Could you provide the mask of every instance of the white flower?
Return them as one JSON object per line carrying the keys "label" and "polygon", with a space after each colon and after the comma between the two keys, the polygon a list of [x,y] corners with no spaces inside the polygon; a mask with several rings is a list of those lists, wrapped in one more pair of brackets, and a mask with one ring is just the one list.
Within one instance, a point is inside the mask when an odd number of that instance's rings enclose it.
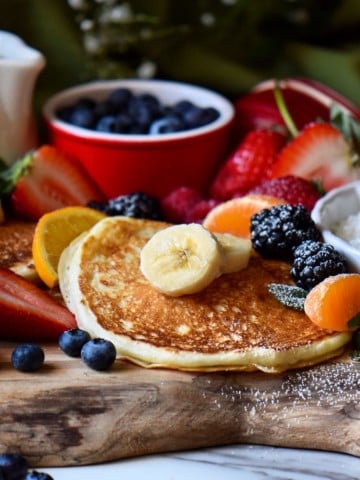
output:
{"label": "white flower", "polygon": [[154,76],[156,72],[156,64],[153,62],[149,60],[143,62],[138,66],[137,71],[137,76],[140,78],[145,78],[143,79],[155,77]]}
{"label": "white flower", "polygon": [[211,12],[204,12],[200,17],[200,22],[204,25],[208,27],[212,26],[214,25],[216,20],[214,16]]}

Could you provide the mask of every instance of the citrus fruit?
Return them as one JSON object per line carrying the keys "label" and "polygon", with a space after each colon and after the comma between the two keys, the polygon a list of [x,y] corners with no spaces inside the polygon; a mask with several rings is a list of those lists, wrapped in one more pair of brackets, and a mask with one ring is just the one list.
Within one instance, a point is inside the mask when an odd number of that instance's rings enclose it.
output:
{"label": "citrus fruit", "polygon": [[269,208],[275,205],[288,203],[278,198],[265,195],[255,194],[249,194],[245,196],[236,198],[223,202],[212,209],[205,218],[202,225],[213,233],[230,233],[241,237],[250,238],[250,220],[253,215],[265,208]]}
{"label": "citrus fruit", "polygon": [[349,331],[348,323],[354,316],[360,312],[360,298],[359,294],[360,288],[360,274],[351,273],[330,276],[318,284],[307,294],[304,305],[305,312],[312,322],[322,328],[337,331]]}
{"label": "citrus fruit", "polygon": [[41,280],[50,288],[54,287],[58,282],[58,277],[57,268],[60,256],[63,250],[79,235],[90,228],[106,215],[101,212],[87,207],[77,206],[71,206],[58,209],[43,215],[39,220],[35,228],[34,236],[32,246],[32,252],[35,268]]}

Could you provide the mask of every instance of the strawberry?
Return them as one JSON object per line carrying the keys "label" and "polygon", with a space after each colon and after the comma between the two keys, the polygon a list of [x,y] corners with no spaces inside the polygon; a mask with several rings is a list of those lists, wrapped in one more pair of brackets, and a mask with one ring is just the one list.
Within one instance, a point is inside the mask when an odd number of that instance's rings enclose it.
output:
{"label": "strawberry", "polygon": [[287,175],[294,175],[319,182],[326,191],[354,180],[353,157],[350,143],[340,131],[332,125],[328,123],[320,123],[312,122],[304,127],[302,131],[292,140],[283,149],[278,156],[270,172],[270,178],[281,177]]}
{"label": "strawberry", "polygon": [[49,295],[43,290],[8,269],[0,268],[0,338],[4,340],[31,341],[57,340],[60,334],[67,329],[76,328],[76,323],[73,314]]}
{"label": "strawberry", "polygon": [[67,157],[54,147],[49,145],[44,145],[17,161],[8,169],[0,171],[0,194],[9,196],[8,201],[12,213],[24,219],[36,221],[45,213],[65,206],[76,205],[85,205],[91,200],[102,200],[103,196],[98,188],[79,164],[75,161]]}
{"label": "strawberry", "polygon": [[291,175],[282,177],[266,180],[252,189],[249,193],[254,194],[261,194],[279,198],[291,204],[295,205],[300,203],[304,205],[307,210],[311,211],[317,200],[323,195],[316,183],[306,179]]}
{"label": "strawberry", "polygon": [[279,151],[283,146],[285,142],[285,138],[281,133],[271,130],[254,130],[248,133],[237,148],[230,157],[222,166],[216,176],[210,188],[210,197],[222,201],[227,200],[235,196],[244,195],[260,181],[266,179]]}

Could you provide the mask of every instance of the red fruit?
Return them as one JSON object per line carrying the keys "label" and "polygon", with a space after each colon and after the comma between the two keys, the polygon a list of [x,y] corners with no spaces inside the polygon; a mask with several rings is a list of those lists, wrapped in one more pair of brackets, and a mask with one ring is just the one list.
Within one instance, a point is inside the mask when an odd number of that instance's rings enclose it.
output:
{"label": "red fruit", "polygon": [[91,200],[103,200],[102,194],[89,176],[77,162],[65,156],[53,146],[45,145],[35,151],[28,154],[13,165],[6,171],[1,173],[0,184],[3,193],[10,193],[10,207],[14,213],[24,219],[37,221],[44,213],[66,206],[85,205]]}
{"label": "red fruit", "polygon": [[172,191],[161,200],[161,204],[165,220],[172,223],[186,223],[188,215],[194,206],[202,200],[201,194],[192,188],[186,186],[182,186]]}
{"label": "red fruit", "polygon": [[192,208],[187,216],[186,221],[188,223],[201,223],[209,212],[211,210],[220,203],[218,200],[212,199],[204,199],[200,201]]}
{"label": "red fruit", "polygon": [[[300,78],[287,78],[280,81],[279,84],[287,106],[296,125],[300,130],[307,124],[319,118],[325,121],[329,121],[330,106],[335,102],[341,106],[343,110],[355,118],[360,119],[360,111],[357,106],[337,92],[319,82],[308,79]],[[273,78],[257,84],[249,93],[238,99],[235,103],[235,108],[236,114],[234,131],[241,135],[256,128],[268,128],[273,125],[285,125],[276,103],[274,96],[274,89],[277,82]]]}
{"label": "red fruit", "polygon": [[245,194],[262,180],[268,178],[268,174],[276,158],[278,153],[285,143],[285,137],[278,132],[270,130],[255,130],[248,133],[235,151],[220,169],[213,183],[210,188],[210,197],[223,201],[241,195]]}
{"label": "red fruit", "polygon": [[261,194],[279,198],[286,201],[288,203],[295,205],[301,203],[310,211],[311,211],[315,203],[321,196],[319,189],[315,183],[306,179],[290,175],[282,177],[276,178],[264,181],[249,192],[253,194]]}
{"label": "red fruit", "polygon": [[327,191],[333,188],[354,180],[354,169],[352,163],[352,152],[350,144],[338,129],[327,123],[316,123],[314,122],[307,125],[293,140],[288,143],[280,153],[270,173],[270,178],[274,178],[289,175],[293,175],[316,181]]}
{"label": "red fruit", "polygon": [[72,313],[53,299],[44,291],[8,269],[0,268],[0,338],[4,340],[29,341],[52,341],[57,340],[59,336],[63,331],[76,327],[75,319]]}

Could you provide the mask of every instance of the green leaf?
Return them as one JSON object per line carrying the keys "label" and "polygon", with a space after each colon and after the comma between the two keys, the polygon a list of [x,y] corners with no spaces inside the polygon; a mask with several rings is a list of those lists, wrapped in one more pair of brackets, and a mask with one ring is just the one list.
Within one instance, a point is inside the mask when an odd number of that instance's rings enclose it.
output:
{"label": "green leaf", "polygon": [[268,291],[283,305],[290,308],[300,311],[304,311],[304,303],[308,292],[306,290],[296,286],[292,285],[274,283],[268,284]]}
{"label": "green leaf", "polygon": [[349,329],[351,329],[355,328],[360,327],[360,312],[358,313],[348,321],[347,325]]}
{"label": "green leaf", "polygon": [[0,170],[0,197],[7,195],[11,193],[15,187],[18,180],[28,171],[31,166],[33,159],[33,154],[34,153],[30,152],[5,169],[3,165],[1,165]]}

